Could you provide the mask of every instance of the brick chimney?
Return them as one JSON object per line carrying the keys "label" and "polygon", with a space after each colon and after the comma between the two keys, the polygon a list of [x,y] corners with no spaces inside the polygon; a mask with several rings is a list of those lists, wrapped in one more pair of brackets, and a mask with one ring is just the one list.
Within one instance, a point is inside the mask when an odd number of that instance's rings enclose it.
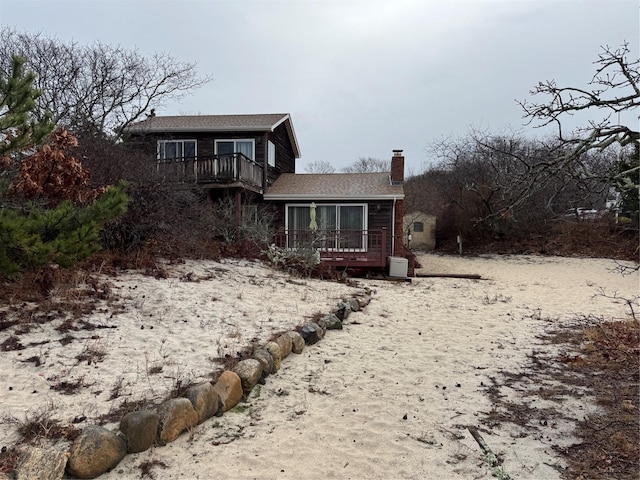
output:
{"label": "brick chimney", "polygon": [[[403,199],[394,200],[393,235],[393,242],[392,255],[402,257],[406,256],[403,244],[403,229],[404,203]],[[390,174],[391,184],[402,187],[404,183],[404,162],[403,149],[393,150],[393,155],[391,161],[391,170]]]}
{"label": "brick chimney", "polygon": [[404,181],[404,161],[403,150],[399,149],[393,151],[393,155],[391,161],[391,170],[390,174],[391,178],[391,183],[394,185],[403,185]]}

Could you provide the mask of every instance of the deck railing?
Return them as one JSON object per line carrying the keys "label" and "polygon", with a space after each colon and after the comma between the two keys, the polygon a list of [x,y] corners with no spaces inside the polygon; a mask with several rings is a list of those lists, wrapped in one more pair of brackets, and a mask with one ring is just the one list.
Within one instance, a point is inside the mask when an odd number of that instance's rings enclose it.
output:
{"label": "deck railing", "polygon": [[240,153],[217,155],[206,157],[201,156],[158,160],[156,166],[156,170],[162,181],[184,183],[218,183],[241,182],[258,187],[262,186],[264,172],[262,166]]}
{"label": "deck railing", "polygon": [[275,237],[274,242],[278,247],[290,249],[314,249],[319,252],[321,261],[328,262],[337,266],[368,267],[385,267],[388,254],[387,248],[388,242],[386,229],[380,230],[289,230],[278,233]]}

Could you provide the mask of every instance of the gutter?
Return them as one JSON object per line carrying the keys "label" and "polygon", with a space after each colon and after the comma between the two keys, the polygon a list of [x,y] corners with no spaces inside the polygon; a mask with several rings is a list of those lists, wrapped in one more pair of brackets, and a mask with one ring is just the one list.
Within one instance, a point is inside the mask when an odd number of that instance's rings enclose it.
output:
{"label": "gutter", "polygon": [[333,195],[311,194],[301,194],[297,195],[291,194],[271,194],[265,193],[263,199],[271,201],[291,201],[310,200],[314,201],[321,200],[361,201],[372,200],[393,200],[395,205],[396,200],[405,198],[404,194],[391,194],[369,195]]}

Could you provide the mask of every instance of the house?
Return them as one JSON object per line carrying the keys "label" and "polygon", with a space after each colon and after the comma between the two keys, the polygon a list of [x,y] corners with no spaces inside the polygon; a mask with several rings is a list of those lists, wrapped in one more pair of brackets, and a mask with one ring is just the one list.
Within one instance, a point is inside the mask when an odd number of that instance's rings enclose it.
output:
{"label": "house", "polygon": [[319,251],[321,260],[337,267],[356,269],[385,268],[391,256],[406,256],[403,244],[404,160],[401,150],[394,150],[390,172],[371,173],[317,174],[282,174],[264,194],[264,200],[274,205],[276,209],[276,224],[280,232],[277,242],[280,247],[297,248],[310,245]]}
{"label": "house", "polygon": [[416,211],[417,212],[405,213],[403,221],[404,229],[404,238],[405,244],[409,249],[426,250],[431,250],[435,249],[436,239],[435,240],[436,222],[436,216],[422,212]]}
{"label": "house", "polygon": [[295,173],[295,161],[301,155],[290,114],[277,114],[156,116],[152,114],[142,121],[132,124],[124,131],[127,144],[156,161],[155,169],[161,181],[189,186],[196,185],[205,190],[211,202],[230,194],[234,197],[238,206],[246,204],[254,197],[262,195],[282,173]]}
{"label": "house", "polygon": [[248,212],[259,203],[271,205],[276,213],[275,227],[278,232],[274,242],[289,249],[311,244],[319,252],[322,260],[337,267],[354,268],[385,268],[389,256],[404,256],[403,236],[404,160],[401,150],[394,150],[390,172],[355,174],[295,174],[295,160],[301,156],[290,114],[159,116],[153,115],[125,129],[126,143],[153,160],[154,169],[161,181],[189,188],[196,186],[205,190],[210,202],[231,196],[235,199],[237,224],[246,220]]}

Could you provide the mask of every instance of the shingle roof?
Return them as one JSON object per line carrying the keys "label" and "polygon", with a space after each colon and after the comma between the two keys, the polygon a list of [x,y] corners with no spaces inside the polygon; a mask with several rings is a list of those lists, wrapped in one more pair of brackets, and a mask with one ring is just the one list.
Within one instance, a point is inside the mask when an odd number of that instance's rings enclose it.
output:
{"label": "shingle roof", "polygon": [[404,198],[403,185],[391,185],[389,172],[381,173],[355,173],[333,174],[296,174],[286,173],[281,175],[267,191],[264,196],[265,200],[319,200],[323,199],[330,200],[355,200]]}
{"label": "shingle roof", "polygon": [[150,116],[142,121],[131,124],[124,131],[129,134],[144,133],[187,132],[216,132],[239,131],[272,131],[283,122],[287,122],[286,126],[297,158],[301,155],[290,116],[286,113],[277,113],[275,114],[251,114],[229,115],[195,115],[173,116]]}
{"label": "shingle roof", "polygon": [[129,126],[126,130],[128,132],[157,132],[194,131],[198,130],[211,131],[246,130],[272,130],[278,125],[288,118],[289,114],[249,114],[245,115],[196,115],[174,116],[153,116]]}

